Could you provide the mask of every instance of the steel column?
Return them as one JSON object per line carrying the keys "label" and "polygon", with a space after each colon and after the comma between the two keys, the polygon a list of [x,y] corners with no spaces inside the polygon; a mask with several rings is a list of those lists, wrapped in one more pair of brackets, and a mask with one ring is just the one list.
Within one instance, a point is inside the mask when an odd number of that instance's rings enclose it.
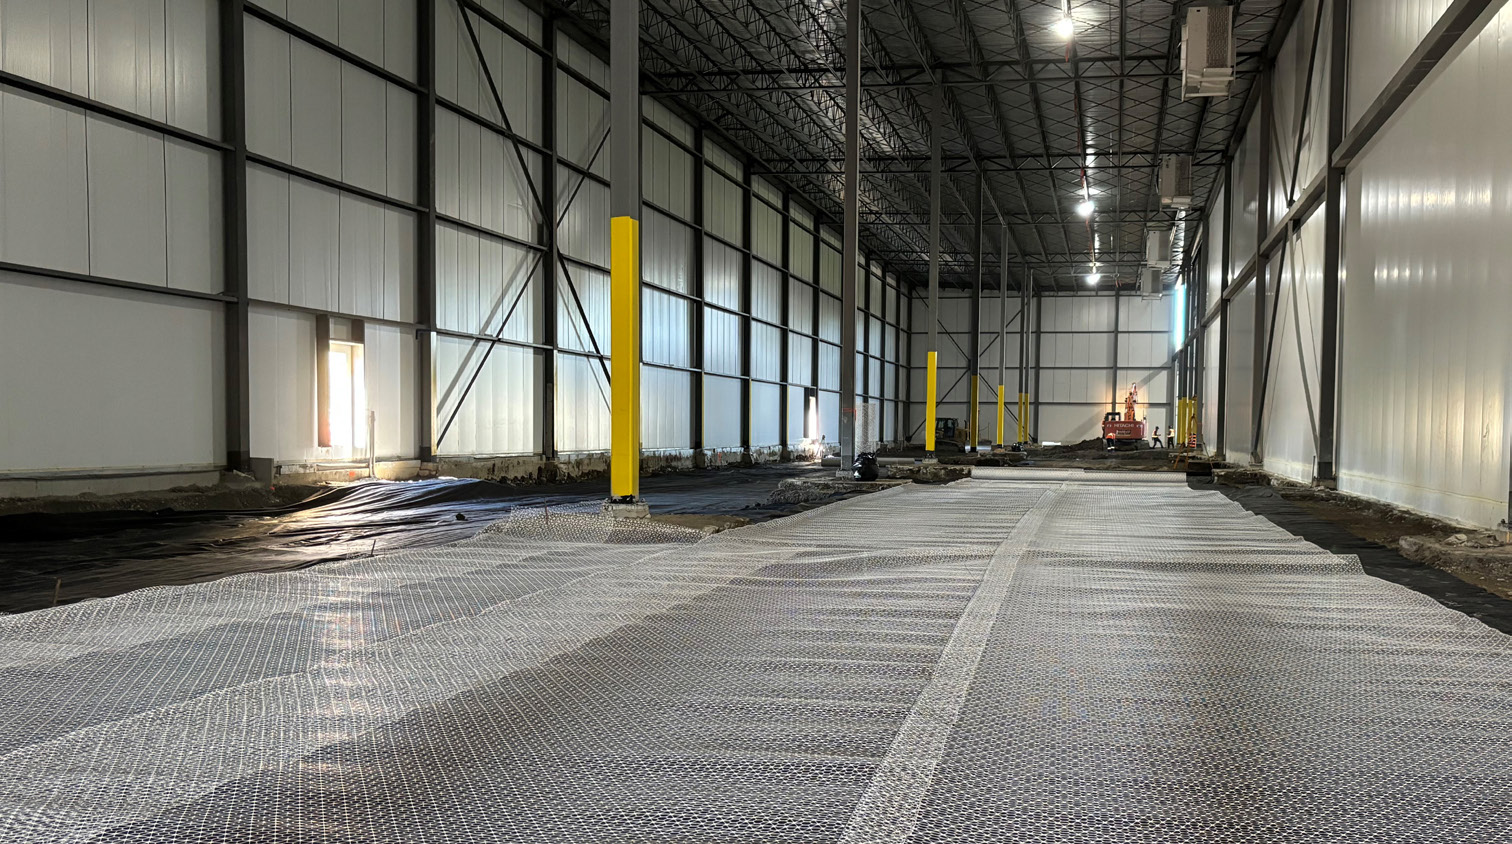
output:
{"label": "steel column", "polygon": [[[1030,432],[1030,440],[1038,442],[1042,439],[1041,416],[1041,366],[1043,333],[1042,329],[1043,319],[1043,307],[1044,295],[1034,295],[1035,319],[1035,326],[1033,383],[1031,392],[1034,410],[1033,426]],[[1032,272],[1029,279],[1032,285]]]}
{"label": "steel column", "polygon": [[[1336,411],[1339,332],[1338,328],[1343,228],[1342,210],[1345,169],[1332,162],[1327,169],[1324,204],[1325,230],[1320,352],[1317,459],[1314,482],[1330,486],[1336,484]],[[1331,159],[1345,141],[1350,0],[1333,0],[1330,37],[1331,44],[1327,138]]]}
{"label": "steel column", "polygon": [[1274,122],[1274,107],[1272,86],[1273,72],[1269,69],[1260,76],[1259,132],[1259,163],[1256,250],[1253,283],[1255,287],[1254,340],[1252,371],[1252,420],[1250,452],[1252,463],[1261,463],[1261,435],[1265,382],[1267,331],[1266,305],[1268,296],[1268,257],[1260,248],[1265,242],[1270,230],[1272,138]]}
{"label": "steel column", "polygon": [[982,206],[984,177],[978,172],[976,186],[974,236],[975,270],[970,310],[969,361],[968,368],[971,385],[967,395],[970,403],[968,420],[969,450],[974,453],[978,451],[980,439],[980,402],[981,312],[984,264],[983,260],[984,240]]}
{"label": "steel column", "polygon": [[221,5],[220,36],[221,70],[221,125],[223,140],[232,147],[222,155],[223,211],[222,225],[225,293],[234,298],[225,305],[225,441],[227,469],[248,472],[251,464],[250,316],[248,263],[247,150],[245,107],[246,76],[244,38],[245,3],[241,0],[223,0]]}
{"label": "steel column", "polygon": [[558,204],[558,162],[556,129],[557,71],[558,56],[555,17],[548,12],[543,19],[542,36],[546,52],[542,86],[542,144],[549,152],[545,157],[541,188],[543,205],[546,210],[541,219],[539,237],[545,249],[542,278],[542,345],[546,347],[537,357],[541,367],[541,390],[538,398],[540,439],[539,447],[543,460],[555,460],[557,456],[555,441],[557,347],[558,343],[557,308],[557,280],[561,259],[558,242],[557,210]]}
{"label": "steel column", "polygon": [[[997,385],[997,428],[993,446],[995,450],[1002,450],[1007,443],[1006,424],[1006,342],[1008,318],[1007,313],[1007,291],[1009,276],[1008,261],[1010,232],[1006,224],[1003,228],[1002,258],[1000,262],[999,285],[999,336],[998,340],[999,358]],[[1027,314],[1020,313],[1021,318],[1026,318]]]}
{"label": "steel column", "polygon": [[929,343],[927,354],[925,440],[925,460],[933,460],[936,453],[935,433],[937,424],[937,390],[939,301],[940,251],[940,224],[942,193],[941,161],[944,126],[943,92],[937,88],[933,92],[930,134],[930,209],[929,240],[930,258],[928,279],[929,287],[928,315]]}
{"label": "steel column", "polygon": [[436,401],[433,356],[436,305],[435,290],[436,286],[435,135],[436,87],[435,0],[418,0],[416,6],[417,22],[417,78],[422,90],[417,108],[416,201],[423,209],[416,217],[416,259],[415,319],[419,327],[416,332],[415,374],[418,451],[421,462],[433,462],[436,456]]}
{"label": "steel column", "polygon": [[1224,169],[1224,210],[1220,273],[1221,283],[1218,309],[1219,335],[1217,354],[1218,378],[1216,396],[1212,397],[1216,404],[1215,456],[1221,460],[1225,458],[1226,444],[1226,416],[1229,300],[1227,295],[1232,278],[1231,270],[1234,199],[1233,195],[1235,183],[1232,158]]}
{"label": "steel column", "polygon": [[639,500],[641,351],[640,346],[640,149],[641,119],[638,57],[640,0],[611,0],[610,16],[611,160],[611,345],[612,349],[611,404],[612,430],[611,467],[611,500],[628,502]]}
{"label": "steel column", "polygon": [[839,387],[841,463],[838,474],[848,475],[855,456],[856,393],[855,384],[857,265],[860,259],[859,248],[860,213],[859,208],[860,148],[859,136],[861,84],[861,0],[846,0],[846,53],[844,215],[843,232],[840,382]]}

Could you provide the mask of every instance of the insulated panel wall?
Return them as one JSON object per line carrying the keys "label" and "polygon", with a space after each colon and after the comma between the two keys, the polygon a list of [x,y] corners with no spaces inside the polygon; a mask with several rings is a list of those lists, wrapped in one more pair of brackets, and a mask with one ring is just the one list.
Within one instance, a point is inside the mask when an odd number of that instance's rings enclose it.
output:
{"label": "insulated panel wall", "polygon": [[[1512,131],[1512,58],[1504,46],[1512,40],[1512,9],[1504,8],[1420,88],[1351,171],[1346,206],[1346,277],[1342,303],[1338,454],[1340,488],[1471,524],[1490,526],[1506,516],[1509,430],[1506,421],[1512,413],[1512,334],[1506,327],[1512,299],[1505,268],[1512,264],[1512,241],[1505,234],[1512,221],[1512,168],[1503,141]],[[1391,22],[1388,53],[1399,53],[1398,40],[1420,31],[1436,4],[1393,2],[1381,17]]]}
{"label": "insulated panel wall", "polygon": [[1352,127],[1400,69],[1450,4],[1452,0],[1371,0],[1368,13],[1353,12],[1350,16],[1348,85],[1349,93],[1347,104],[1348,124]]}
{"label": "insulated panel wall", "polygon": [[0,261],[204,292],[218,292],[223,288],[220,157],[212,151],[12,89],[0,89]]}
{"label": "insulated panel wall", "polygon": [[223,414],[224,369],[222,308],[218,304],[68,283],[0,271],[0,395],[6,396],[0,433],[0,472],[114,468],[205,467],[224,461]]}
{"label": "insulated panel wall", "polygon": [[537,449],[536,421],[539,413],[536,357],[532,351],[504,344],[495,344],[440,335],[436,339],[435,354],[437,425],[437,452],[442,454],[496,455],[529,454]]}
{"label": "insulated panel wall", "polygon": [[1254,348],[1255,342],[1254,317],[1256,304],[1255,285],[1251,282],[1230,301],[1227,316],[1229,321],[1228,338],[1225,425],[1224,438],[1226,460],[1244,465],[1250,461],[1252,452],[1254,368]]}
{"label": "insulated panel wall", "polygon": [[[1273,73],[1273,110],[1275,129],[1272,151],[1270,217],[1273,226],[1279,224],[1291,205],[1320,173],[1326,160],[1328,85],[1331,62],[1331,48],[1329,7],[1333,0],[1303,0],[1289,34],[1278,55]],[[1314,40],[1314,23],[1320,2],[1324,5],[1321,37]],[[1315,41],[1317,53],[1316,62],[1312,61]],[[1310,89],[1308,71],[1312,70]]]}
{"label": "insulated panel wall", "polygon": [[643,450],[681,450],[691,448],[691,373],[652,366],[645,366],[641,373],[641,433]]}
{"label": "insulated panel wall", "polygon": [[1323,275],[1323,215],[1314,215],[1287,244],[1286,256],[1275,291],[1275,329],[1268,342],[1271,349],[1262,427],[1264,467],[1269,471],[1307,483],[1314,478],[1317,452],[1317,423]]}
{"label": "insulated panel wall", "polygon": [[781,392],[783,388],[778,385],[752,381],[750,388],[751,420],[750,418],[752,448],[770,448],[782,445],[780,432],[781,418]]}
{"label": "insulated panel wall", "polygon": [[565,453],[608,450],[611,438],[611,421],[609,399],[609,384],[597,360],[573,354],[558,354],[557,359],[555,432],[557,449]]}
{"label": "insulated panel wall", "polygon": [[1245,134],[1236,151],[1234,163],[1234,188],[1233,207],[1234,217],[1231,230],[1230,278],[1237,277],[1245,266],[1254,258],[1258,244],[1257,233],[1259,201],[1259,124],[1256,120]]}
{"label": "insulated panel wall", "polygon": [[702,390],[703,432],[703,444],[705,448],[718,449],[737,449],[741,447],[741,431],[742,385],[740,379],[704,376]]}
{"label": "insulated panel wall", "polygon": [[202,135],[217,137],[220,123],[218,5],[212,0],[115,0],[108,2],[81,0],[0,0],[0,70],[33,80]]}

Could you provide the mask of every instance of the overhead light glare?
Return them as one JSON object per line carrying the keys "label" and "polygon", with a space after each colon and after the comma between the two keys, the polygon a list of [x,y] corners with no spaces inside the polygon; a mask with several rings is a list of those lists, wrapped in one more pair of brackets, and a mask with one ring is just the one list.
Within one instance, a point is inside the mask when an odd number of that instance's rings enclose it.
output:
{"label": "overhead light glare", "polygon": [[1074,34],[1075,30],[1075,26],[1073,21],[1068,15],[1059,20],[1053,25],[1053,29],[1056,34],[1064,40],[1069,40]]}
{"label": "overhead light glare", "polygon": [[1093,271],[1086,276],[1087,283],[1094,286],[1100,283],[1102,276],[1101,272]]}
{"label": "overhead light glare", "polygon": [[1096,205],[1092,200],[1088,199],[1079,203],[1076,207],[1076,213],[1083,218],[1090,218],[1095,211]]}

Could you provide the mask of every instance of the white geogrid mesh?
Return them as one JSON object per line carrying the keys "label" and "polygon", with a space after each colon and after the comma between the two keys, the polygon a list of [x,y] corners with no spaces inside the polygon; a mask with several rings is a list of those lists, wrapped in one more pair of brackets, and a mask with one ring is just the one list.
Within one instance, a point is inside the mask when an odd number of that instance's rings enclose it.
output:
{"label": "white geogrid mesh", "polygon": [[451,546],[272,575],[250,575],[0,618],[0,782],[0,841],[1044,841],[1512,841],[1512,655],[1508,638],[1410,591],[1364,576],[1355,560],[1327,554],[1214,494],[1131,476],[1019,472],[940,487],[904,487],[717,536],[575,511],[522,511],[473,540]]}

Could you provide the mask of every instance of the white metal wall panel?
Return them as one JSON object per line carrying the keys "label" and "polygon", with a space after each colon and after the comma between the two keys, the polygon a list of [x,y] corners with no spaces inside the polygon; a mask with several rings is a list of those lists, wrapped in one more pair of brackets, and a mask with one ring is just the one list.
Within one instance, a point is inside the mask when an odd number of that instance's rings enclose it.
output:
{"label": "white metal wall panel", "polygon": [[[415,55],[414,34],[418,20],[415,0],[382,0],[381,4],[373,0],[336,0],[335,24],[337,32],[335,37],[325,33],[320,34],[348,50],[407,79],[413,79],[415,74]],[[330,0],[321,0],[317,5],[323,28],[331,26]],[[299,9],[307,0],[293,0],[297,14],[310,14]]]}
{"label": "white metal wall panel", "polygon": [[795,278],[788,278],[788,313],[785,325],[796,332],[813,333],[815,327],[814,320],[814,288]]}
{"label": "white metal wall panel", "polygon": [[[510,142],[494,133],[447,111],[438,110],[436,116],[436,199],[438,214],[462,220],[492,231],[532,241],[540,218],[525,174]],[[536,183],[540,181],[540,156],[527,151],[523,156]],[[578,180],[574,175],[567,183],[564,194],[570,195]],[[402,151],[412,158],[412,147]]]}
{"label": "white metal wall panel", "polygon": [[752,447],[767,448],[781,445],[780,425],[781,421],[781,392],[784,388],[779,385],[757,382],[752,382],[750,386],[751,394],[751,410],[750,433]]}
{"label": "white metal wall panel", "polygon": [[739,316],[706,306],[703,310],[705,319],[703,336],[704,346],[703,366],[706,371],[727,375],[741,375],[741,321]]}
{"label": "white metal wall panel", "polygon": [[782,231],[783,221],[780,212],[762,202],[752,201],[751,206],[751,249],[756,256],[776,266],[780,266],[784,257],[782,250]]}
{"label": "white metal wall panel", "polygon": [[7,397],[0,433],[0,466],[8,471],[130,467],[202,466],[223,463],[223,311],[221,305],[0,273],[0,394]]}
{"label": "white metal wall panel", "polygon": [[59,106],[7,89],[0,89],[0,261],[89,273],[89,239],[86,137],[86,120],[82,111]]}
{"label": "white metal wall panel", "polygon": [[782,277],[779,271],[759,262],[752,263],[751,295],[751,317],[775,324],[783,324],[782,299]]}
{"label": "white metal wall panel", "polygon": [[814,342],[810,337],[794,334],[788,334],[788,376],[787,381],[793,384],[813,386],[813,364]]}
{"label": "white metal wall panel", "polygon": [[830,342],[840,342],[841,336],[841,321],[840,316],[842,308],[842,302],[826,293],[822,293],[819,297],[819,315],[818,334],[820,339]]}
{"label": "white metal wall panel", "polygon": [[219,90],[218,24],[216,6],[211,0],[120,0],[111,3],[82,0],[0,0],[0,69],[204,135],[219,135]]}
{"label": "white metal wall panel", "polygon": [[1307,483],[1313,479],[1316,466],[1316,412],[1319,390],[1319,364],[1321,349],[1321,328],[1324,215],[1314,214],[1287,245],[1286,260],[1275,295],[1275,327],[1271,346],[1269,375],[1262,422],[1264,466],[1269,471]]}
{"label": "white metal wall panel", "polygon": [[1230,462],[1245,463],[1251,459],[1251,451],[1253,424],[1254,357],[1255,334],[1254,326],[1256,298],[1254,284],[1250,283],[1230,301],[1227,317],[1229,321],[1227,366],[1225,431],[1225,455]]}
{"label": "white metal wall panel", "polygon": [[[1320,172],[1326,160],[1326,146],[1331,40],[1328,36],[1330,22],[1327,8],[1323,22],[1323,36],[1318,41],[1318,56],[1313,72],[1310,99],[1307,94],[1308,70],[1313,42],[1313,27],[1318,3],[1328,3],[1332,0],[1303,0],[1289,34],[1278,55],[1273,75],[1275,138],[1273,142],[1270,219],[1274,227],[1283,218],[1293,200],[1300,195]],[[1296,159],[1300,132],[1301,160],[1294,173],[1293,164]],[[1309,102],[1306,117],[1301,112],[1304,100]]]}
{"label": "white metal wall panel", "polygon": [[781,355],[782,333],[778,328],[758,323],[752,323],[750,328],[751,334],[751,377],[774,382],[783,380]]}
{"label": "white metal wall panel", "polygon": [[642,127],[642,186],[645,200],[685,220],[691,220],[693,216],[693,158],[669,139],[649,127]]}
{"label": "white metal wall panel", "polygon": [[[1504,46],[1512,40],[1512,8],[1504,7],[1482,31],[1420,88],[1350,174],[1345,236],[1347,281],[1342,296],[1339,459],[1340,488],[1466,523],[1489,526],[1506,516],[1509,432],[1506,421],[1512,413],[1512,333],[1506,329],[1512,294],[1504,269],[1512,262],[1512,242],[1505,234],[1512,216],[1505,199],[1512,191],[1512,167],[1503,144],[1512,126],[1512,57]],[[1401,12],[1421,4],[1390,4]]]}
{"label": "white metal wall panel", "polygon": [[90,115],[87,120],[87,138],[90,271],[103,276],[163,284],[167,278],[166,231],[166,181],[164,144],[161,135],[144,133],[126,125]]}
{"label": "white metal wall panel", "polygon": [[292,102],[290,37],[270,24],[254,18],[247,18],[244,25],[244,42],[246,69],[246,130],[248,149],[285,162],[292,162]]}
{"label": "white metal wall panel", "polygon": [[741,444],[741,398],[742,382],[736,378],[724,378],[710,375],[703,377],[702,400],[703,442],[704,448],[739,448]]}
{"label": "white metal wall panel", "polygon": [[369,324],[365,327],[364,350],[367,395],[370,407],[375,411],[375,439],[377,459],[410,458],[417,456],[415,351],[416,343],[414,332],[394,326]]}
{"label": "white metal wall panel", "polygon": [[813,281],[814,269],[814,236],[812,232],[802,227],[796,222],[789,222],[788,266],[793,275],[807,281]]}
{"label": "white metal wall panel", "polygon": [[[487,23],[471,12],[467,12],[479,42],[475,46],[462,19],[458,4],[454,2],[436,2],[436,17],[437,59],[437,95],[493,123],[502,123],[494,93],[478,57],[480,47],[504,107],[510,129],[531,141],[540,141],[540,97],[542,64],[540,57],[511,37]],[[511,3],[510,8],[522,16],[520,30],[539,38],[539,18]]]}
{"label": "white metal wall panel", "polygon": [[166,179],[166,218],[167,284],[171,287],[218,293],[224,288],[222,184],[221,156],[216,152],[167,138],[165,145]]}
{"label": "white metal wall panel", "polygon": [[739,184],[730,180],[711,167],[706,167],[704,182],[704,225],[709,232],[731,243],[741,243],[744,216],[744,191]]}
{"label": "white metal wall panel", "polygon": [[705,301],[733,311],[742,310],[741,291],[744,257],[739,251],[710,238],[705,238],[703,246],[703,278]]}
{"label": "white metal wall panel", "polygon": [[1238,146],[1234,163],[1234,205],[1235,215],[1231,231],[1232,242],[1230,259],[1231,277],[1235,277],[1254,256],[1257,248],[1257,235],[1259,198],[1259,140],[1258,121],[1256,121]]}
{"label": "white metal wall panel", "polygon": [[642,358],[647,363],[681,367],[690,366],[690,313],[688,300],[647,287],[643,287],[641,301],[641,324]]}
{"label": "white metal wall panel", "polygon": [[[817,386],[821,389],[839,389],[840,350],[838,346],[820,342],[817,347],[819,375],[819,380]],[[858,364],[856,371],[858,379],[863,370]]]}
{"label": "white metal wall panel", "polygon": [[[1065,331],[1092,331],[1111,332],[1114,326],[1114,296],[1051,296],[1043,299],[1044,332]],[[968,300],[962,299],[956,307],[969,308]]]}
{"label": "white metal wall panel", "polygon": [[1140,333],[1128,332],[1118,334],[1119,350],[1118,363],[1120,367],[1139,368],[1164,368],[1170,363],[1171,341],[1169,334],[1159,333]]}
{"label": "white metal wall panel", "polygon": [[691,446],[690,426],[691,422],[691,373],[650,366],[642,368],[641,391],[641,426],[642,448],[646,450],[667,450],[686,449]]}
{"label": "white metal wall panel", "polygon": [[352,65],[343,63],[340,67],[341,170],[340,177],[345,183],[380,193],[387,188],[386,136],[387,132],[387,82]]}
{"label": "white metal wall panel", "polygon": [[694,230],[676,220],[646,207],[641,226],[641,243],[642,277],[648,283],[680,293],[692,293],[692,266],[694,258]]}
{"label": "white metal wall panel", "polygon": [[[556,138],[559,158],[588,169],[598,176],[607,177],[609,156],[605,142],[609,115],[608,102],[575,78],[564,71],[558,71],[557,87]],[[564,38],[562,43],[572,43]]]}
{"label": "white metal wall panel", "polygon": [[1121,296],[1119,300],[1119,327],[1121,332],[1148,331],[1156,331],[1169,332],[1171,325],[1171,308],[1169,298],[1149,300],[1134,296]]}
{"label": "white metal wall panel", "polygon": [[1076,407],[1047,405],[1039,408],[1040,422],[1040,430],[1036,432],[1041,442],[1075,443],[1101,437],[1101,421],[1105,409],[1094,407]]}
{"label": "white metal wall panel", "polygon": [[1449,4],[1451,0],[1372,0],[1368,15],[1357,12],[1350,14],[1348,87],[1349,93],[1347,101],[1348,125],[1353,126],[1413,52]]}
{"label": "white metal wall panel", "polygon": [[598,361],[573,354],[558,354],[557,361],[555,428],[556,444],[559,451],[571,453],[609,450],[611,441],[611,416],[608,402],[609,390]]}
{"label": "white metal wall panel", "polygon": [[1206,291],[1205,310],[1209,310],[1217,304],[1222,290],[1224,271],[1222,259],[1225,198],[1225,190],[1220,186],[1215,192],[1212,207],[1205,224],[1206,273],[1205,286]]}
{"label": "white metal wall panel", "polygon": [[0,0],[0,69],[75,93],[84,94],[88,92],[88,0]]}
{"label": "white metal wall panel", "polygon": [[[537,409],[536,357],[531,350],[500,344],[490,345],[484,342],[436,335],[435,355],[438,430],[437,453],[484,455],[528,454],[535,450]],[[440,429],[450,423],[443,437]]]}
{"label": "white metal wall panel", "polygon": [[340,0],[285,0],[288,20],[331,42],[336,42],[340,37],[339,16]]}
{"label": "white metal wall panel", "polygon": [[1218,320],[1214,320],[1205,330],[1203,346],[1202,379],[1199,431],[1200,439],[1207,452],[1212,453],[1216,448],[1217,416],[1217,397],[1218,393],[1220,324]]}
{"label": "white metal wall panel", "polygon": [[839,393],[819,391],[818,398],[819,435],[827,444],[839,446]]}
{"label": "white metal wall panel", "polygon": [[[557,272],[557,309],[558,343],[561,348],[593,353],[596,342],[599,352],[607,355],[610,350],[611,335],[610,326],[611,317],[609,277],[607,273],[579,267],[571,267],[569,276]],[[581,302],[581,313],[578,306]]]}
{"label": "white metal wall panel", "polygon": [[251,453],[256,456],[285,460],[300,460],[318,456],[315,342],[315,319],[313,315],[253,307],[249,317],[249,344],[251,413]]}
{"label": "white metal wall panel", "polygon": [[[560,249],[564,255],[604,267],[609,265],[609,188],[594,181],[583,181],[574,198],[571,191],[559,193],[556,213],[561,221],[558,231]],[[572,171],[565,167],[558,167],[558,177],[562,184],[575,185],[580,181],[573,178]]]}
{"label": "white metal wall panel", "polygon": [[[291,117],[292,156],[290,162],[295,166],[332,178],[341,179],[342,61],[318,48],[295,39],[290,43],[291,75]],[[279,115],[249,115],[249,121],[260,119],[278,119]]]}
{"label": "white metal wall panel", "polygon": [[411,318],[414,311],[414,217],[409,212],[254,165],[248,168],[249,260],[249,292],[253,299],[321,309],[361,317],[398,320]]}
{"label": "white metal wall panel", "polygon": [[[782,389],[787,389],[787,447],[796,448],[809,435],[809,411],[804,387],[789,386]],[[813,427],[818,428],[817,412],[814,412]]]}

